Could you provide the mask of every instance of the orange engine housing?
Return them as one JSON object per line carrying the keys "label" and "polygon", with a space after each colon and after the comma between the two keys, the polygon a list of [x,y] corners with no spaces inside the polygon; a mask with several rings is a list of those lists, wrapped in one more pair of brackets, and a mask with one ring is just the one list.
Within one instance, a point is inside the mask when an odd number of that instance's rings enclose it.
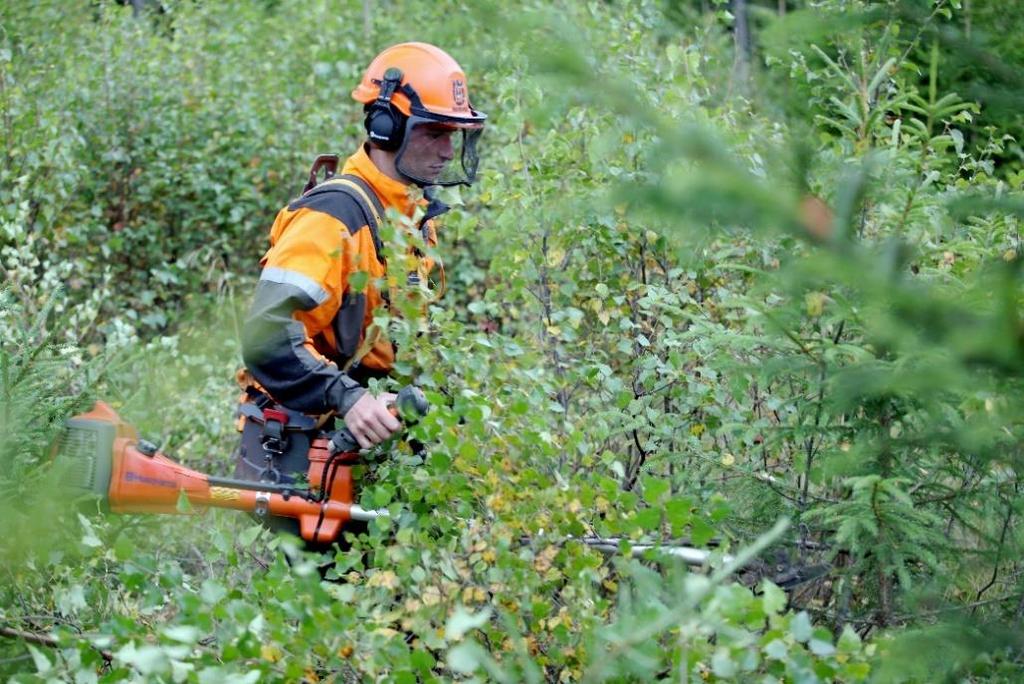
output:
{"label": "orange engine housing", "polygon": [[[331,460],[326,437],[315,439],[309,452],[308,491],[296,485],[295,492],[273,491],[284,489],[270,484],[266,490],[248,488],[260,486],[207,475],[179,464],[158,451],[151,454],[140,450],[138,435],[109,405],[98,401],[92,410],[69,421],[69,430],[88,431],[89,427],[100,428],[107,434],[112,434],[112,449],[109,455],[109,485],[106,489],[110,510],[117,513],[187,513],[189,508],[181,504],[184,499],[192,506],[225,508],[298,519],[302,538],[311,542],[328,543],[337,539],[345,523],[350,520],[353,503],[352,462],[358,454],[338,454]],[[104,453],[92,461],[101,481],[105,478],[106,468],[96,468],[95,463],[101,463]],[[104,484],[99,480],[94,488],[101,492]]]}

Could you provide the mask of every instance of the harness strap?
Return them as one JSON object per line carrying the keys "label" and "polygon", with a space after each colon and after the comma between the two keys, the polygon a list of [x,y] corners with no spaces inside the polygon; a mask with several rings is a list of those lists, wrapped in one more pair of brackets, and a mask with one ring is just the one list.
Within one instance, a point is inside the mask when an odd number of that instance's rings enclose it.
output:
{"label": "harness strap", "polygon": [[[296,430],[305,431],[317,429],[321,425],[317,417],[309,416],[300,412],[289,409],[274,403],[268,396],[268,400],[263,406],[275,406],[270,410],[284,413],[285,420],[278,421],[283,425],[287,425],[287,430]],[[244,402],[237,409],[237,414],[261,425],[266,424],[268,416],[265,409],[256,403]]]}
{"label": "harness strap", "polygon": [[[387,265],[383,254],[383,244],[379,235],[379,227],[383,221],[382,215],[383,209],[376,200],[375,194],[366,186],[364,181],[356,176],[349,174],[338,177],[333,177],[321,183],[311,190],[308,195],[319,194],[323,192],[341,192],[350,197],[359,207],[370,230],[378,261],[382,264]],[[358,227],[348,227],[352,230]]]}

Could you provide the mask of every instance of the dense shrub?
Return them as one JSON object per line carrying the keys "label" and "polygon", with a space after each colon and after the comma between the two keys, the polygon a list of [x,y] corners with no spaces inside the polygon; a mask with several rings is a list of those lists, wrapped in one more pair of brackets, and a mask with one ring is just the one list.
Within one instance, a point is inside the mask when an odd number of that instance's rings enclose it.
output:
{"label": "dense shrub", "polygon": [[[340,9],[329,3],[167,3],[159,16],[107,5],[42,4],[0,8],[0,102],[5,159],[0,175],[3,442],[0,491],[27,505],[0,509],[24,534],[6,536],[0,619],[0,666],[22,681],[51,678],[195,681],[338,680],[433,681],[473,675],[503,681],[702,679],[776,681],[850,681],[1015,675],[1019,663],[1020,549],[1017,485],[1020,413],[1020,174],[1013,139],[974,123],[984,109],[950,90],[949,62],[962,15],[944,1],[919,16],[895,2],[764,3],[752,9],[754,62],[742,65],[732,44],[736,16],[719,3],[528,3],[466,9],[456,2],[397,2]],[[228,472],[238,328],[273,214],[296,191],[315,152],[351,150],[359,139],[359,113],[347,93],[376,49],[411,37],[448,46],[467,69],[474,104],[491,114],[480,188],[452,192],[441,240],[452,292],[423,319],[382,320],[403,349],[398,374],[426,388],[435,410],[412,432],[431,447],[423,460],[398,445],[363,475],[362,503],[392,512],[335,557],[329,583],[321,582],[313,558],[230,513],[183,519],[82,517],[47,499],[47,445],[65,417],[100,395],[182,461],[212,472]],[[692,572],[656,550],[631,558],[630,546],[681,541],[714,550],[707,572]],[[616,539],[621,553],[609,557],[579,542],[590,534]],[[387,235],[400,253],[401,230]]]}

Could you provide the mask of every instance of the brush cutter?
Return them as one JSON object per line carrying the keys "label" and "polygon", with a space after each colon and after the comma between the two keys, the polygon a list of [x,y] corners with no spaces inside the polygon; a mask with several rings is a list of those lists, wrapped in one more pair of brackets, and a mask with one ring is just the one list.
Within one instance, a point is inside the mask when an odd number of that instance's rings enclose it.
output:
{"label": "brush cutter", "polygon": [[[204,474],[174,461],[152,444],[139,438],[135,429],[123,421],[109,405],[98,401],[91,411],[71,418],[58,446],[56,463],[65,470],[65,481],[73,492],[96,497],[106,509],[116,513],[181,513],[192,507],[213,507],[246,511],[264,518],[283,518],[297,521],[300,536],[309,543],[323,544],[335,541],[348,521],[368,521],[387,513],[381,511],[367,510],[355,503],[352,470],[359,458],[359,445],[347,428],[331,432],[321,432],[312,439],[307,453],[308,467],[304,483],[283,483],[276,481],[250,481]],[[425,414],[428,409],[427,400],[418,388],[408,386],[398,392],[391,412],[408,424]]]}

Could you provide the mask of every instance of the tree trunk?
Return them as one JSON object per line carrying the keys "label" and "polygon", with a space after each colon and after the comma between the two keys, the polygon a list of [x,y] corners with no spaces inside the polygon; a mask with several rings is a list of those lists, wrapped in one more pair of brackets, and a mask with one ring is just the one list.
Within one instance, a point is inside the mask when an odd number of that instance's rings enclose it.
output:
{"label": "tree trunk", "polygon": [[751,45],[747,13],[747,0],[731,0],[731,10],[734,17],[735,58],[734,65],[734,73],[742,91],[746,90],[749,78]]}

